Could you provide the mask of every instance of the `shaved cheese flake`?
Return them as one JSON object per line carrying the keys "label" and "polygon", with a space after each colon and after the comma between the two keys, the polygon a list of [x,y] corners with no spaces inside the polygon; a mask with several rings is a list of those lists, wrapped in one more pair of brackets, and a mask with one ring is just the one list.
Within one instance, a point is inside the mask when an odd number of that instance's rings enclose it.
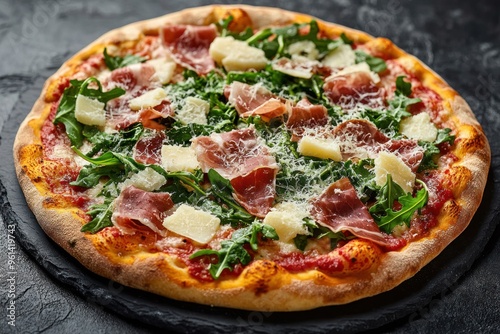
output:
{"label": "shaved cheese flake", "polygon": [[220,219],[213,215],[204,211],[198,210],[186,204],[181,204],[173,214],[164,219],[163,226],[170,231],[193,240],[199,243],[204,244],[208,243],[213,238],[220,226]]}
{"label": "shaved cheese flake", "polygon": [[194,149],[190,147],[186,147],[171,145],[163,145],[161,151],[161,159],[163,168],[168,171],[187,171],[191,172],[200,167],[199,163],[197,159],[196,153]]}
{"label": "shaved cheese flake", "polygon": [[130,109],[135,111],[149,108],[154,107],[160,104],[168,96],[163,88],[156,88],[149,91],[129,101],[129,105]]}
{"label": "shaved cheese flake", "polygon": [[245,71],[251,69],[260,70],[266,67],[268,61],[263,50],[250,46],[246,42],[237,40],[230,36],[225,37],[217,37],[211,44],[209,50],[210,55],[218,64],[222,64],[227,71]]}
{"label": "shaved cheese flake", "polygon": [[369,66],[366,62],[362,62],[357,64],[346,67],[341,70],[332,76],[336,76],[347,75],[352,73],[361,72],[365,72],[369,74],[373,82],[376,83],[380,82],[380,78],[377,73],[371,71]]}
{"label": "shaved cheese flake", "polygon": [[176,117],[181,123],[186,124],[196,123],[197,124],[207,124],[207,115],[210,108],[210,104],[206,101],[202,99],[190,96],[185,99],[183,107],[178,111],[176,111]]}
{"label": "shaved cheese flake", "polygon": [[350,45],[343,44],[339,46],[328,54],[322,61],[322,64],[334,68],[343,68],[351,66],[355,64],[356,56]]}
{"label": "shaved cheese flake", "polygon": [[298,209],[296,204],[291,202],[284,202],[276,205],[264,218],[263,223],[272,226],[276,231],[279,237],[279,241],[284,242],[289,242],[299,234],[309,234],[303,223],[303,218],[308,217],[308,212]]}
{"label": "shaved cheese flake", "polygon": [[308,67],[310,68],[300,66],[303,61],[301,56],[299,56],[294,58],[294,61],[297,66],[293,67],[293,63],[289,63],[290,66],[284,65],[273,61],[272,68],[275,70],[294,77],[306,79],[310,79],[313,75],[312,71],[312,67]]}
{"label": "shaved cheese flake", "polygon": [[341,161],[342,157],[340,147],[338,143],[331,139],[318,138],[311,136],[305,136],[299,140],[297,150],[300,153],[305,156],[310,156],[319,158],[324,159],[330,159],[336,161]]}
{"label": "shaved cheese flake", "polygon": [[106,123],[105,115],[106,113],[104,109],[105,105],[104,103],[97,100],[84,95],[78,94],[75,105],[75,117],[80,123],[88,125],[104,126]]}
{"label": "shaved cheese flake", "polygon": [[164,57],[165,58],[154,59],[147,62],[149,64],[153,66],[155,70],[155,73],[153,77],[157,79],[161,84],[167,84],[171,79],[174,73],[176,66],[175,62]]}
{"label": "shaved cheese flake", "polygon": [[119,185],[119,188],[122,189],[126,188],[128,186],[134,186],[145,191],[153,191],[158,189],[166,183],[165,177],[157,172],[153,169],[148,167],[149,168],[144,169],[133,175]]}
{"label": "shaved cheese flake", "polygon": [[425,112],[423,112],[417,115],[408,117],[402,120],[400,124],[400,132],[407,137],[412,139],[433,142],[437,139],[437,129],[433,123],[431,122],[429,114]]}
{"label": "shaved cheese flake", "polygon": [[413,190],[415,179],[415,175],[407,165],[398,157],[394,154],[389,152],[381,151],[378,156],[374,161],[375,180],[377,185],[382,186],[387,182],[387,174],[391,174],[393,181],[399,185],[406,193],[411,193]]}
{"label": "shaved cheese flake", "polygon": [[292,57],[293,60],[294,56],[302,56],[307,58],[311,60],[315,60],[317,59],[319,55],[319,51],[317,49],[315,45],[312,41],[301,41],[290,44],[288,47],[288,52]]}

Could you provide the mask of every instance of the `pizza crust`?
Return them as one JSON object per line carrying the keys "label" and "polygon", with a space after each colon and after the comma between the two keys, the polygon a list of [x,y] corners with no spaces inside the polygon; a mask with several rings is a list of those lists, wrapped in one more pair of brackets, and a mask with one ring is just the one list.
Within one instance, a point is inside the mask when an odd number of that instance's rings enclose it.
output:
{"label": "pizza crust", "polygon": [[21,126],[16,138],[13,149],[16,172],[28,204],[44,231],[59,245],[91,271],[125,285],[159,294],[170,298],[210,305],[260,311],[290,311],[305,310],[322,306],[347,303],[389,290],[411,277],[436,256],[466,228],[481,201],[490,162],[491,152],[485,135],[466,102],[435,73],[417,59],[408,55],[384,38],[376,39],[362,32],[318,20],[321,27],[331,34],[345,33],[352,39],[369,43],[371,48],[379,48],[399,58],[412,73],[426,85],[438,93],[447,102],[449,122],[453,124],[458,134],[454,153],[460,160],[453,166],[449,181],[454,187],[455,201],[446,202],[439,218],[439,225],[427,236],[409,244],[400,251],[383,253],[377,266],[372,270],[351,275],[330,276],[315,270],[302,273],[290,273],[269,260],[259,260],[246,267],[240,277],[207,283],[198,281],[190,276],[187,270],[166,254],[141,254],[120,262],[97,251],[95,245],[96,237],[82,233],[80,229],[84,221],[79,210],[71,207],[50,208],[45,204],[51,201],[52,195],[46,186],[33,175],[32,168],[38,161],[25,152],[33,152],[41,144],[40,133],[42,122],[49,114],[50,91],[60,78],[72,73],[79,63],[108,44],[138,39],[144,32],[151,32],[166,24],[188,24],[201,25],[218,21],[227,10],[243,9],[251,19],[257,29],[271,25],[310,21],[312,17],[279,9],[247,6],[211,6],[189,9],[154,19],[136,23],[108,32],[66,62],[46,83],[38,100]]}

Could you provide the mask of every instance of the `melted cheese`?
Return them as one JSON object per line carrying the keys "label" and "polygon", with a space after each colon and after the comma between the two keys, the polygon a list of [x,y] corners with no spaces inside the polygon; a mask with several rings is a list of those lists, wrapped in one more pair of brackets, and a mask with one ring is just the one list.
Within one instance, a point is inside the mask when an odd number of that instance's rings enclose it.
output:
{"label": "melted cheese", "polygon": [[227,71],[246,71],[250,69],[260,70],[265,68],[268,61],[263,50],[251,46],[243,41],[236,40],[232,37],[229,36],[225,37],[217,37],[211,44],[209,50],[209,54],[217,63],[222,64]]}
{"label": "melted cheese", "polygon": [[295,203],[288,202],[277,204],[265,217],[262,223],[272,226],[276,231],[279,237],[279,240],[286,243],[290,241],[299,234],[309,234],[303,223],[303,219],[308,215],[308,211],[300,210]]}
{"label": "melted cheese", "polygon": [[407,137],[412,139],[433,142],[437,139],[437,129],[433,123],[431,122],[429,114],[425,112],[423,112],[417,115],[408,117],[402,120],[400,124],[400,132]]}
{"label": "melted cheese", "polygon": [[76,101],[75,108],[75,117],[80,123],[88,125],[92,125],[103,126],[106,124],[106,113],[104,109],[105,105],[104,103],[86,96],[78,94]]}
{"label": "melted cheese", "polygon": [[211,214],[194,208],[185,204],[181,204],[173,214],[165,218],[163,224],[164,227],[173,232],[180,235],[191,239],[199,243],[204,244],[208,243],[213,238],[220,226],[220,219]]}
{"label": "melted cheese", "polygon": [[197,124],[207,124],[207,115],[210,109],[210,105],[207,101],[194,97],[189,96],[184,100],[184,104],[182,108],[176,112],[176,117],[181,123],[186,124],[196,123]]}
{"label": "melted cheese", "polygon": [[166,171],[187,171],[191,172],[200,167],[199,163],[197,159],[196,153],[194,149],[190,147],[186,147],[170,145],[163,145],[161,151],[161,157],[162,165]]}
{"label": "melted cheese", "polygon": [[381,151],[378,156],[374,161],[375,180],[377,185],[382,186],[387,182],[387,174],[391,174],[393,181],[399,185],[406,193],[412,192],[415,180],[415,175],[407,165],[398,157],[392,153]]}
{"label": "melted cheese", "polygon": [[137,97],[130,100],[129,105],[130,109],[135,111],[150,108],[158,105],[168,96],[163,88],[156,88],[149,91]]}

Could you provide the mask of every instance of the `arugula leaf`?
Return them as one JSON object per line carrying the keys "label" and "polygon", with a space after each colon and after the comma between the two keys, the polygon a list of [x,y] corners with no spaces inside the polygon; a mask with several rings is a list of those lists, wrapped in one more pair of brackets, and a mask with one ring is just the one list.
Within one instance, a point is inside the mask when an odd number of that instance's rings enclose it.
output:
{"label": "arugula leaf", "polygon": [[[267,58],[270,59],[277,57],[285,56],[288,46],[299,41],[310,41],[314,43],[316,48],[319,52],[319,58],[323,57],[328,53],[345,42],[340,38],[335,40],[319,38],[319,28],[318,24],[314,19],[308,23],[299,24],[297,23],[285,27],[275,28],[267,28],[258,32],[246,40],[249,45],[257,47],[263,50]],[[301,33],[304,31],[309,31],[305,34]]]}
{"label": "arugula leaf", "polygon": [[347,240],[354,238],[354,236],[350,237],[346,237],[344,233],[340,232],[333,232],[328,228],[317,224],[315,221],[308,217],[304,218],[304,224],[308,230],[309,234],[305,235],[298,234],[294,239],[294,244],[299,250],[304,251],[307,245],[310,238],[320,239],[324,237],[330,238],[330,243],[331,249],[335,249],[340,241]]}
{"label": "arugula leaf", "polygon": [[84,125],[77,121],[74,113],[76,101],[79,91],[83,81],[75,80],[70,80],[70,86],[65,89],[61,98],[56,115],[54,120],[54,124],[62,123],[65,127],[65,130],[72,145],[79,147],[83,144],[83,137],[82,133]]}
{"label": "arugula leaf", "polygon": [[373,215],[379,217],[385,214],[387,209],[392,209],[395,201],[397,201],[400,197],[405,195],[404,191],[398,184],[393,181],[391,174],[388,174],[386,183],[380,190],[377,197],[376,196],[377,201],[374,205],[370,207],[369,212]]}
{"label": "arugula leaf", "polygon": [[82,133],[87,140],[94,145],[90,151],[85,155],[89,156],[93,156],[104,149],[120,153],[130,153],[133,147],[140,138],[144,132],[144,128],[141,123],[135,123],[127,129],[114,133],[101,132],[97,127],[91,126],[85,126]]}
{"label": "arugula leaf", "polygon": [[226,205],[237,213],[240,218],[245,221],[252,220],[253,216],[250,214],[241,206],[234,200],[232,195],[234,190],[229,180],[222,177],[215,169],[210,169],[207,174],[209,180],[211,184],[210,192],[222,201]]}
{"label": "arugula leaf", "polygon": [[107,198],[102,204],[98,204],[92,205],[87,213],[94,218],[89,222],[81,227],[81,232],[86,232],[95,233],[106,227],[114,226],[113,225],[111,218],[113,211],[113,202],[114,198]]}
{"label": "arugula leaf", "polygon": [[396,80],[396,86],[395,95],[393,99],[387,101],[388,105],[388,109],[365,109],[362,113],[363,117],[367,118],[377,126],[382,131],[391,135],[391,136],[399,132],[399,125],[402,119],[412,115],[406,109],[411,105],[421,102],[420,98],[409,98],[411,91],[411,83],[403,81],[404,76],[399,76]]}
{"label": "arugula leaf", "polygon": [[[61,98],[56,115],[53,122],[56,124],[61,123],[65,125],[65,130],[72,145],[78,148],[83,144],[84,137],[82,133],[84,128],[83,124],[77,121],[75,114],[76,101],[79,94],[93,98],[105,103],[112,99],[122,95],[126,92],[122,89],[117,87],[107,92],[103,92],[101,84],[98,79],[91,77],[85,80],[70,80],[70,86],[65,89]],[[88,85],[93,82],[98,85],[98,89],[89,89]]]}
{"label": "arugula leaf", "polygon": [[[427,204],[428,198],[428,189],[424,182],[418,180],[416,181],[424,187],[417,192],[414,198],[411,193],[400,195],[405,192],[388,176],[388,178],[384,189],[382,189],[377,202],[370,210],[374,219],[381,230],[387,233],[391,233],[396,226],[404,224],[409,227],[411,219],[415,211],[422,209]],[[393,207],[396,196],[401,207],[399,210],[395,211]],[[386,211],[382,214],[381,214],[382,210]]]}
{"label": "arugula leaf", "polygon": [[235,18],[231,15],[227,17],[222,19],[218,22],[217,21],[216,26],[218,29],[221,37],[231,36],[237,40],[246,40],[252,36],[253,32],[251,28],[247,27],[244,31],[240,32],[235,32],[231,31],[231,24]]}
{"label": "arugula leaf", "polygon": [[109,70],[113,71],[114,70],[118,68],[124,67],[132,64],[145,62],[146,58],[135,55],[126,55],[125,57],[115,56],[110,56],[107,52],[107,48],[104,48],[103,55],[104,53],[104,61]]}
{"label": "arugula leaf", "polygon": [[356,55],[355,64],[365,62],[369,65],[371,71],[378,73],[379,73],[387,69],[387,66],[385,61],[381,58],[375,57],[368,54],[360,50],[355,50],[355,57]]}
{"label": "arugula leaf", "polygon": [[440,149],[437,145],[441,144],[446,143],[453,145],[455,139],[455,135],[450,135],[451,129],[447,128],[442,129],[438,129],[437,139],[432,143],[431,142],[419,141],[418,145],[424,148],[424,154],[418,170],[420,172],[427,169],[434,169],[438,167],[434,160],[435,156],[440,153]]}
{"label": "arugula leaf", "polygon": [[278,236],[275,230],[270,226],[254,221],[251,225],[234,231],[230,239],[221,242],[221,247],[219,250],[207,249],[203,249],[196,252],[189,257],[192,259],[200,256],[211,255],[216,255],[219,262],[210,264],[209,271],[214,279],[218,279],[225,269],[232,271],[235,265],[239,263],[246,265],[253,259],[245,247],[248,244],[254,251],[258,249],[258,236],[260,235],[264,238],[275,240],[277,240]]}

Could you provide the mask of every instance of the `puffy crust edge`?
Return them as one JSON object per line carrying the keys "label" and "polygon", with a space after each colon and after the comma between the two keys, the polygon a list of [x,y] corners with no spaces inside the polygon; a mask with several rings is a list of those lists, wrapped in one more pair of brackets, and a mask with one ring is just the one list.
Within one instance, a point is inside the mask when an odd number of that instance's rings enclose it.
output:
{"label": "puffy crust edge", "polygon": [[439,224],[428,236],[410,244],[400,251],[384,253],[378,266],[372,271],[346,277],[332,277],[315,270],[297,274],[289,273],[270,261],[257,261],[249,265],[237,279],[205,284],[190,277],[185,268],[180,268],[170,256],[163,254],[142,254],[134,259],[134,263],[119,263],[98,252],[90,238],[80,232],[82,221],[76,209],[47,209],[42,203],[52,195],[37,188],[22,169],[26,161],[20,159],[19,151],[25,146],[41,144],[38,130],[29,124],[47,116],[49,107],[45,100],[49,86],[93,53],[95,49],[104,45],[137,38],[144,32],[151,31],[164,24],[206,24],[215,20],[221,9],[241,8],[248,13],[256,27],[310,20],[312,17],[279,9],[239,5],[235,6],[220,6],[216,5],[189,9],[150,20],[134,23],[107,33],[69,59],[46,83],[32,110],[20,127],[13,148],[16,172],[28,204],[45,232],[57,243],[90,270],[125,285],[153,292],[170,298],[211,305],[262,311],[294,311],[350,302],[389,290],[411,277],[435,257],[466,228],[481,201],[487,177],[485,171],[489,168],[491,152],[485,135],[466,102],[435,73],[418,60],[399,49],[386,39],[376,39],[362,32],[318,20],[322,27],[334,35],[344,31],[353,40],[389,46],[394,57],[408,61],[417,77],[443,97],[449,104],[449,116],[459,135],[454,153],[460,158],[454,165],[449,181],[464,185],[456,194],[456,200],[446,203],[439,218]]}

